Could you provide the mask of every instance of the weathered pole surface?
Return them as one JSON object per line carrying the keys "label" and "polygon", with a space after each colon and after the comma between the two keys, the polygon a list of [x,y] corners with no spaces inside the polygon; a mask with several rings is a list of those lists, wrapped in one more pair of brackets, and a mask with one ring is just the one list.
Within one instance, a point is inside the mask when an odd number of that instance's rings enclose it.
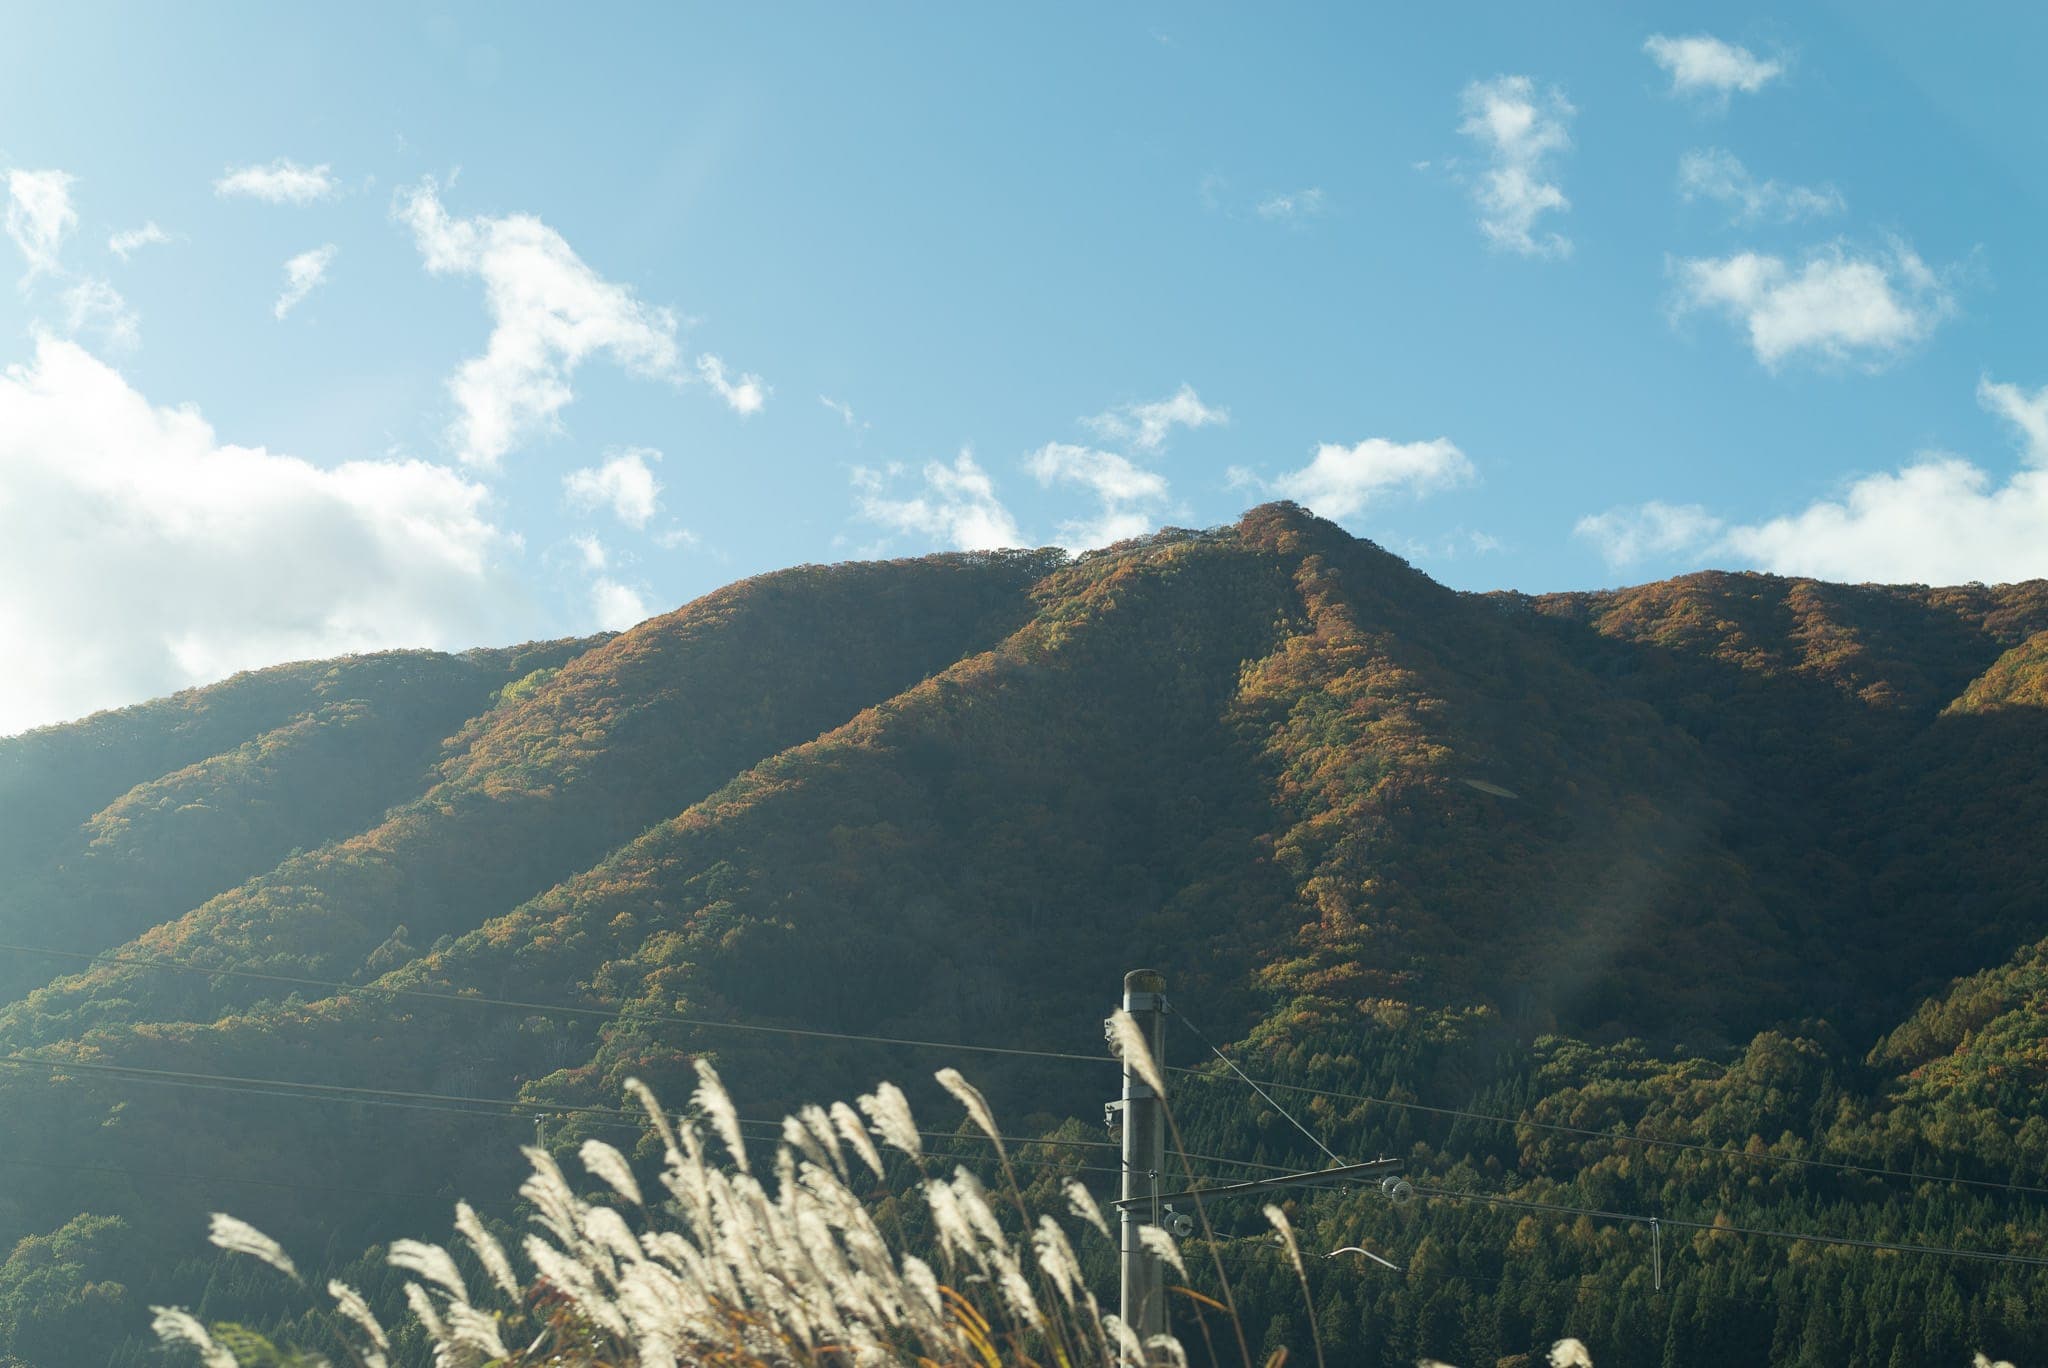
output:
{"label": "weathered pole surface", "polygon": [[[1122,1068],[1122,1161],[1120,1218],[1121,1317],[1143,1340],[1167,1332],[1167,1316],[1162,1262],[1143,1248],[1137,1232],[1141,1224],[1158,1224],[1157,1198],[1166,1169],[1164,1100],[1136,1072],[1127,1058]],[[1125,976],[1122,1008],[1134,1019],[1164,1075],[1164,976],[1153,970],[1134,970]]]}

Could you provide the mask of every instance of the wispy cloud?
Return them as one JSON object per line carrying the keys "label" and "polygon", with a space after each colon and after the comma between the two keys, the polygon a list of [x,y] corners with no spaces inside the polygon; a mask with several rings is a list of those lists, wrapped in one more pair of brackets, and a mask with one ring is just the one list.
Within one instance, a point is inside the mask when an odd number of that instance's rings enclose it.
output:
{"label": "wispy cloud", "polygon": [[1321,215],[1326,208],[1326,198],[1323,189],[1312,187],[1294,192],[1273,194],[1262,200],[1255,207],[1255,211],[1261,219],[1292,224]]}
{"label": "wispy cloud", "polygon": [[1740,224],[1768,221],[1786,223],[1833,215],[1847,208],[1841,193],[1830,184],[1816,187],[1782,184],[1775,180],[1758,180],[1739,159],[1725,149],[1711,148],[1688,152],[1682,157],[1679,169],[1679,190],[1683,201],[1713,200],[1731,206],[1731,221]]}
{"label": "wispy cloud", "polygon": [[2010,422],[2021,441],[2021,466],[2003,477],[1950,452],[1927,452],[1895,471],[1862,475],[1846,482],[1838,494],[1791,513],[1749,524],[1730,524],[1697,505],[1675,506],[1654,502],[1581,519],[1575,533],[1592,542],[1617,568],[1653,554],[1698,563],[1711,557],[1776,573],[1850,582],[1953,584],[1976,580],[2006,582],[2048,576],[2048,385],[2031,392],[1985,378],[1977,394],[1985,408]]}
{"label": "wispy cloud", "polygon": [[107,350],[118,353],[133,350],[139,343],[139,317],[109,280],[97,277],[84,277],[77,280],[64,291],[66,330],[71,337],[96,332]]}
{"label": "wispy cloud", "polygon": [[1072,550],[1085,550],[1142,535],[1157,526],[1159,508],[1168,495],[1168,481],[1158,473],[1144,469],[1118,453],[1063,443],[1050,443],[1026,456],[1025,467],[1044,487],[1060,483],[1086,488],[1098,498],[1100,508],[1093,518],[1065,521],[1060,528],[1060,543]]}
{"label": "wispy cloud", "polygon": [[1676,283],[1675,313],[1703,310],[1722,314],[1744,329],[1755,357],[1769,368],[1800,356],[1879,367],[1920,341],[1955,310],[1953,296],[1934,271],[1906,243],[1895,241],[1882,251],[1857,252],[1840,241],[1810,253],[1796,266],[1777,256],[1748,252],[1727,257],[1677,260],[1669,266]]}
{"label": "wispy cloud", "polygon": [[125,262],[138,250],[146,246],[164,244],[171,241],[170,236],[152,219],[139,228],[113,233],[108,240],[108,249]]}
{"label": "wispy cloud", "polygon": [[1574,535],[1594,545],[1608,564],[1617,569],[1634,565],[1653,555],[1681,555],[1710,544],[1723,528],[1723,521],[1699,505],[1674,505],[1655,500],[1632,507],[1617,507],[1600,514],[1583,516],[1574,527]]}
{"label": "wispy cloud", "polygon": [[680,369],[675,314],[640,302],[629,288],[604,279],[583,262],[559,233],[531,215],[451,218],[430,181],[400,195],[393,212],[411,230],[429,272],[480,276],[493,326],[484,354],[465,361],[448,383],[459,413],[449,435],[463,463],[494,470],[509,451],[537,432],[556,429],[560,413],[573,399],[571,380],[577,368],[592,356],[605,356],[635,374],[675,379]]}
{"label": "wispy cloud", "polygon": [[1643,51],[1670,76],[1672,95],[1702,97],[1724,105],[1732,93],[1754,94],[1786,73],[1785,62],[1760,58],[1749,49],[1706,34],[1671,36],[1658,34],[1646,40]]}
{"label": "wispy cloud", "polygon": [[960,550],[987,550],[1019,546],[1025,541],[1013,517],[997,496],[993,481],[974,459],[971,450],[962,449],[951,465],[934,461],[922,467],[922,490],[908,498],[893,497],[889,491],[900,471],[856,467],[853,472],[858,512],[863,518],[900,533],[913,534]]}
{"label": "wispy cloud", "polygon": [[757,374],[747,373],[729,377],[725,363],[717,356],[707,353],[696,357],[696,366],[700,376],[734,412],[745,418],[762,410],[770,390]]}
{"label": "wispy cloud", "polygon": [[1184,384],[1172,395],[1157,401],[1129,404],[1081,420],[1084,425],[1103,439],[1127,444],[1136,451],[1154,452],[1162,448],[1175,426],[1192,429],[1228,423],[1228,410],[1206,406],[1191,386]]}
{"label": "wispy cloud", "polygon": [[273,204],[306,205],[331,196],[337,192],[339,184],[326,163],[306,168],[287,158],[280,158],[266,165],[251,165],[230,169],[214,182],[215,193],[224,197],[246,197]]}
{"label": "wispy cloud", "polygon": [[79,221],[69,192],[76,178],[60,170],[32,170],[10,169],[6,176],[8,200],[4,221],[6,231],[28,263],[23,285],[43,274],[56,274],[62,271],[59,256],[64,239]]}
{"label": "wispy cloud", "polygon": [[2048,467],[2048,385],[2043,385],[2030,393],[2013,384],[1995,382],[1986,377],[1979,381],[1978,401],[1988,410],[2005,419],[2015,427],[2022,437],[2024,458],[2033,465]]}
{"label": "wispy cloud", "polygon": [[819,394],[820,404],[840,417],[843,426],[856,432],[864,432],[870,428],[871,423],[859,419],[850,404]]}
{"label": "wispy cloud", "polygon": [[1559,257],[1569,254],[1572,242],[1559,232],[1537,233],[1538,221],[1548,214],[1569,212],[1570,201],[1554,178],[1553,161],[1572,146],[1568,126],[1575,111],[1559,90],[1539,92],[1530,76],[1514,75],[1468,84],[1462,96],[1465,117],[1458,131],[1475,140],[1489,162],[1472,189],[1480,211],[1480,227],[1493,247],[1531,257]]}
{"label": "wispy cloud", "polygon": [[631,448],[613,455],[599,466],[576,469],[563,478],[564,495],[572,507],[586,511],[607,507],[624,526],[643,530],[661,507],[659,497],[662,487],[648,463],[661,461],[661,452],[648,448]]}
{"label": "wispy cloud", "polygon": [[1371,437],[1350,446],[1333,443],[1320,444],[1309,464],[1266,483],[1239,467],[1230,472],[1234,484],[1256,484],[1298,502],[1322,516],[1336,520],[1352,517],[1383,497],[1394,495],[1422,496],[1468,484],[1476,478],[1476,470],[1467,456],[1448,439],[1402,443]]}
{"label": "wispy cloud", "polygon": [[333,244],[326,244],[294,256],[284,264],[286,284],[274,305],[274,315],[280,322],[315,289],[325,282],[328,270],[339,249]]}

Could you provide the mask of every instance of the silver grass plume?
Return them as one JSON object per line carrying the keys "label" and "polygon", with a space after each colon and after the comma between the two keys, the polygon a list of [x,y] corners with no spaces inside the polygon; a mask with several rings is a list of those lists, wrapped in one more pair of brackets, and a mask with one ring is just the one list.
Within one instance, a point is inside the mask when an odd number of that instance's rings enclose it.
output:
{"label": "silver grass plume", "polygon": [[708,1060],[700,1057],[692,1061],[701,1084],[692,1095],[694,1103],[705,1112],[731,1155],[735,1166],[742,1173],[749,1173],[750,1169],[734,1106],[717,1073]]}
{"label": "silver grass plume", "polygon": [[991,1111],[984,1097],[958,1070],[948,1067],[938,1071],[934,1077],[949,1093],[962,1103],[970,1117],[995,1145],[999,1156],[1006,1156],[1002,1138],[997,1128]]}
{"label": "silver grass plume", "polygon": [[1593,1360],[1586,1346],[1577,1338],[1567,1338],[1556,1341],[1549,1353],[1548,1360],[1553,1368],[1593,1368]]}
{"label": "silver grass plume", "polygon": [[408,1282],[405,1287],[405,1294],[409,1307],[431,1339],[438,1344],[445,1342],[449,1338],[447,1328],[432,1298],[418,1282]]}
{"label": "silver grass plume", "polygon": [[337,1280],[331,1280],[326,1288],[335,1302],[337,1312],[360,1328],[376,1349],[383,1351],[389,1348],[388,1335],[360,1293],[352,1287]]}
{"label": "silver grass plume", "polygon": [[1122,1061],[1162,1097],[1166,1092],[1163,1076],[1153,1056],[1144,1031],[1127,1012],[1119,1007],[1110,1018],[1118,1054]]}
{"label": "silver grass plume", "polygon": [[209,1241],[226,1251],[248,1255],[298,1281],[299,1275],[292,1261],[278,1243],[251,1225],[227,1214],[215,1212],[210,1216]]}
{"label": "silver grass plume", "polygon": [[390,1244],[386,1262],[392,1267],[416,1274],[439,1287],[456,1303],[467,1305],[469,1301],[468,1290],[452,1257],[440,1245],[409,1239],[399,1239]]}
{"label": "silver grass plume", "polygon": [[1103,1327],[1112,1340],[1117,1352],[1118,1364],[1143,1365],[1147,1362],[1144,1347],[1139,1336],[1115,1314],[1103,1316]]}
{"label": "silver grass plume", "polygon": [[847,1143],[878,1178],[884,1175],[884,1165],[866,1127],[852,1107],[842,1101],[834,1101],[829,1110],[829,1115],[834,1126]]}
{"label": "silver grass plume", "polygon": [[456,1303],[447,1307],[447,1324],[451,1345],[477,1350],[486,1360],[502,1360],[511,1355],[500,1337],[495,1316],[463,1303]]}
{"label": "silver grass plume", "polygon": [[941,1179],[928,1179],[924,1185],[928,1204],[932,1212],[935,1231],[939,1237],[940,1251],[950,1260],[957,1253],[967,1255],[980,1263],[979,1247],[972,1224],[962,1210],[955,1190]]}
{"label": "silver grass plume", "polygon": [[972,1223],[985,1243],[992,1249],[1004,1249],[1007,1245],[1007,1240],[988,1200],[986,1189],[979,1178],[963,1166],[956,1166],[954,1179],[952,1185],[962,1211]]}
{"label": "silver grass plume", "polygon": [[1140,1247],[1170,1266],[1186,1281],[1189,1276],[1182,1256],[1172,1235],[1162,1228],[1151,1225],[1140,1225],[1137,1231]]}
{"label": "silver grass plume", "polygon": [[1074,1215],[1088,1223],[1106,1239],[1113,1238],[1099,1206],[1085,1185],[1077,1180],[1068,1180],[1064,1188],[1069,1209]]}
{"label": "silver grass plume", "polygon": [[1076,1257],[1065,1234],[1053,1218],[1041,1215],[1033,1234],[1033,1243],[1038,1263],[1064,1302],[1071,1308],[1075,1303],[1075,1288],[1083,1283],[1083,1276]]}
{"label": "silver grass plume", "polygon": [[904,1094],[892,1083],[884,1082],[871,1094],[863,1095],[857,1099],[860,1109],[866,1113],[885,1142],[916,1160],[922,1156],[921,1138]]}
{"label": "silver grass plume", "polygon": [[189,1313],[181,1309],[153,1305],[152,1329],[160,1341],[167,1344],[184,1344],[194,1349],[199,1355],[204,1368],[237,1368],[237,1361],[232,1353],[212,1339],[205,1326]]}
{"label": "silver grass plume", "polygon": [[1305,1279],[1305,1271],[1296,1240],[1287,1216],[1278,1205],[1269,1204],[1264,1207],[1264,1214],[1277,1231],[1298,1277]]}
{"label": "silver grass plume", "polygon": [[650,1088],[636,1076],[625,1079],[625,1088],[641,1103],[664,1142],[665,1150],[674,1151],[678,1148],[677,1137],[664,1110]]}
{"label": "silver grass plume", "polygon": [[615,1147],[595,1138],[584,1141],[579,1150],[579,1156],[586,1169],[635,1206],[644,1206],[641,1190],[628,1161]]}
{"label": "silver grass plume", "polygon": [[582,1216],[582,1229],[592,1244],[608,1253],[621,1264],[632,1264],[644,1260],[645,1255],[626,1222],[618,1213],[605,1206],[585,1207]]}
{"label": "silver grass plume", "polygon": [[814,1104],[807,1104],[799,1111],[799,1118],[827,1154],[837,1178],[843,1183],[847,1178],[848,1173],[839,1138],[829,1115],[825,1109]]}
{"label": "silver grass plume", "polygon": [[566,1246],[573,1248],[580,1243],[581,1237],[577,1213],[580,1205],[552,1156],[545,1150],[532,1146],[522,1146],[522,1152],[533,1170],[519,1188],[519,1193],[536,1206],[540,1223]]}
{"label": "silver grass plume", "polygon": [[1189,1361],[1184,1347],[1172,1335],[1162,1334],[1153,1336],[1146,1341],[1146,1345],[1153,1355],[1148,1361],[1162,1364],[1169,1368],[1189,1368]]}
{"label": "silver grass plume", "polygon": [[490,1279],[505,1295],[516,1303],[521,1298],[522,1290],[502,1246],[484,1226],[474,1210],[466,1201],[459,1201],[456,1208],[455,1229],[462,1235]]}

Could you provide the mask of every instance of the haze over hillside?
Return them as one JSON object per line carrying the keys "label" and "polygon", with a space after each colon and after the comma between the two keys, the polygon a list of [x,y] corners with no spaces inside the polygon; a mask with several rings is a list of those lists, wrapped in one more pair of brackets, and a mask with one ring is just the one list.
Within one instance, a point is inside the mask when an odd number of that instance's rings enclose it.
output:
{"label": "haze over hillside", "polygon": [[[1,1250],[31,1235],[0,1273],[0,1343],[25,1362],[139,1361],[151,1301],[283,1324],[290,1311],[199,1255],[204,1212],[226,1207],[343,1269],[373,1240],[439,1228],[453,1199],[510,1192],[521,1143],[611,1135],[628,1075],[680,1104],[696,1053],[711,1052],[750,1118],[897,1080],[912,1088],[943,1063],[969,1070],[1017,1134],[1097,1141],[1111,1067],[719,1028],[716,1023],[1092,1054],[1124,969],[1156,965],[1186,1017],[1262,1077],[1343,1096],[1285,1095],[1341,1155],[1403,1154],[1416,1183],[1488,1198],[1393,1209],[1366,1194],[1304,1198],[1296,1218],[1318,1250],[1368,1236],[1410,1267],[1406,1281],[1328,1273],[1318,1321],[1342,1362],[1494,1361],[1548,1334],[1583,1333],[1606,1364],[1941,1361],[2048,1341],[2048,1295],[2025,1267],[1723,1235],[1686,1241],[1651,1298],[1637,1236],[1548,1206],[2048,1257],[2048,1032],[2042,990],[2048,928],[2048,583],[1893,588],[1711,572],[1609,593],[1460,594],[1294,505],[1270,504],[1211,531],[1171,530],[1081,557],[1025,550],[795,569],[740,582],[618,635],[451,656],[400,652],[266,670],[150,704],[0,741]],[[1192,1151],[1255,1163],[1320,1163],[1313,1146],[1241,1087],[1187,1076],[1180,1108]],[[1306,1353],[1284,1272],[1241,1249],[1246,1301]],[[1099,1176],[1079,1143],[1026,1150],[1036,1184]],[[1207,1054],[1177,1034],[1176,1063]]]}

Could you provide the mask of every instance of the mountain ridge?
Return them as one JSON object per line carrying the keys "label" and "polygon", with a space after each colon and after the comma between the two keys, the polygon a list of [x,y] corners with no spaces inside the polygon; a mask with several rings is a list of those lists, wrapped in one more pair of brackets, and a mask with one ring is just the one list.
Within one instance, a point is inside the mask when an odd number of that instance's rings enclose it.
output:
{"label": "mountain ridge", "polygon": [[[843,1094],[904,1062],[881,1048],[722,1033],[678,1018],[1083,1051],[1122,968],[1153,963],[1220,1037],[1294,1083],[1780,1146],[1782,1122],[1840,1153],[2019,1170],[2048,1158],[2048,1114],[1986,1071],[2028,1069],[2047,1032],[2026,987],[2047,923],[2037,761],[2048,753],[2039,693],[2048,586],[1861,587],[1717,572],[1591,595],[1460,594],[1298,507],[1267,504],[1225,529],[1169,531],[1077,558],[1041,550],[796,569],[744,581],[619,635],[498,654],[485,675],[411,656],[376,669],[463,675],[444,712],[423,711],[393,755],[322,814],[290,797],[344,772],[364,728],[407,720],[408,686],[311,694],[312,665],[0,743],[0,793],[11,806],[82,748],[114,752],[0,862],[0,930],[26,944],[297,978],[289,984],[104,961],[75,975],[16,956],[0,1046],[52,1066],[0,1070],[0,1151],[38,1162],[115,1166],[163,1135],[174,1152],[277,1174],[280,1156],[343,1181],[458,1195],[503,1179],[517,1133],[468,1113],[394,1115],[330,1104],[319,1125],[282,1103],[131,1085],[78,1065],[309,1081],[454,1097],[517,1097],[548,1114],[551,1147],[599,1133],[629,1074],[680,1100],[704,1051],[758,1110]],[[1600,1185],[1649,1182],[1576,1141],[1509,1145],[1358,1106],[1317,1104],[1319,1121],[1361,1148],[1420,1146],[1445,1175]],[[53,1230],[74,1212],[115,1210],[157,1243],[210,1200],[82,1176],[50,1191],[0,1191],[0,1238]],[[992,1061],[981,1076],[1003,1113],[1071,1127],[1102,1087],[1051,1061]],[[367,1240],[378,1219],[415,1220],[405,1204],[333,1205],[262,1192],[237,1195],[259,1224]],[[1809,1194],[1708,1165],[1664,1181],[1666,1193],[1781,1218]],[[1190,1095],[1187,1121],[1206,1151],[1285,1161],[1299,1144]],[[567,1015],[393,996],[390,989],[560,1005]],[[1956,1112],[1925,1087],[1933,1042],[1949,1042]],[[149,925],[130,925],[206,879],[232,881]],[[243,873],[290,834],[326,828],[326,840]],[[1844,1190],[1874,1220],[1899,1218],[1888,1197]],[[114,866],[162,899],[115,898]],[[1780,1102],[1739,1105],[1759,1078]]]}

